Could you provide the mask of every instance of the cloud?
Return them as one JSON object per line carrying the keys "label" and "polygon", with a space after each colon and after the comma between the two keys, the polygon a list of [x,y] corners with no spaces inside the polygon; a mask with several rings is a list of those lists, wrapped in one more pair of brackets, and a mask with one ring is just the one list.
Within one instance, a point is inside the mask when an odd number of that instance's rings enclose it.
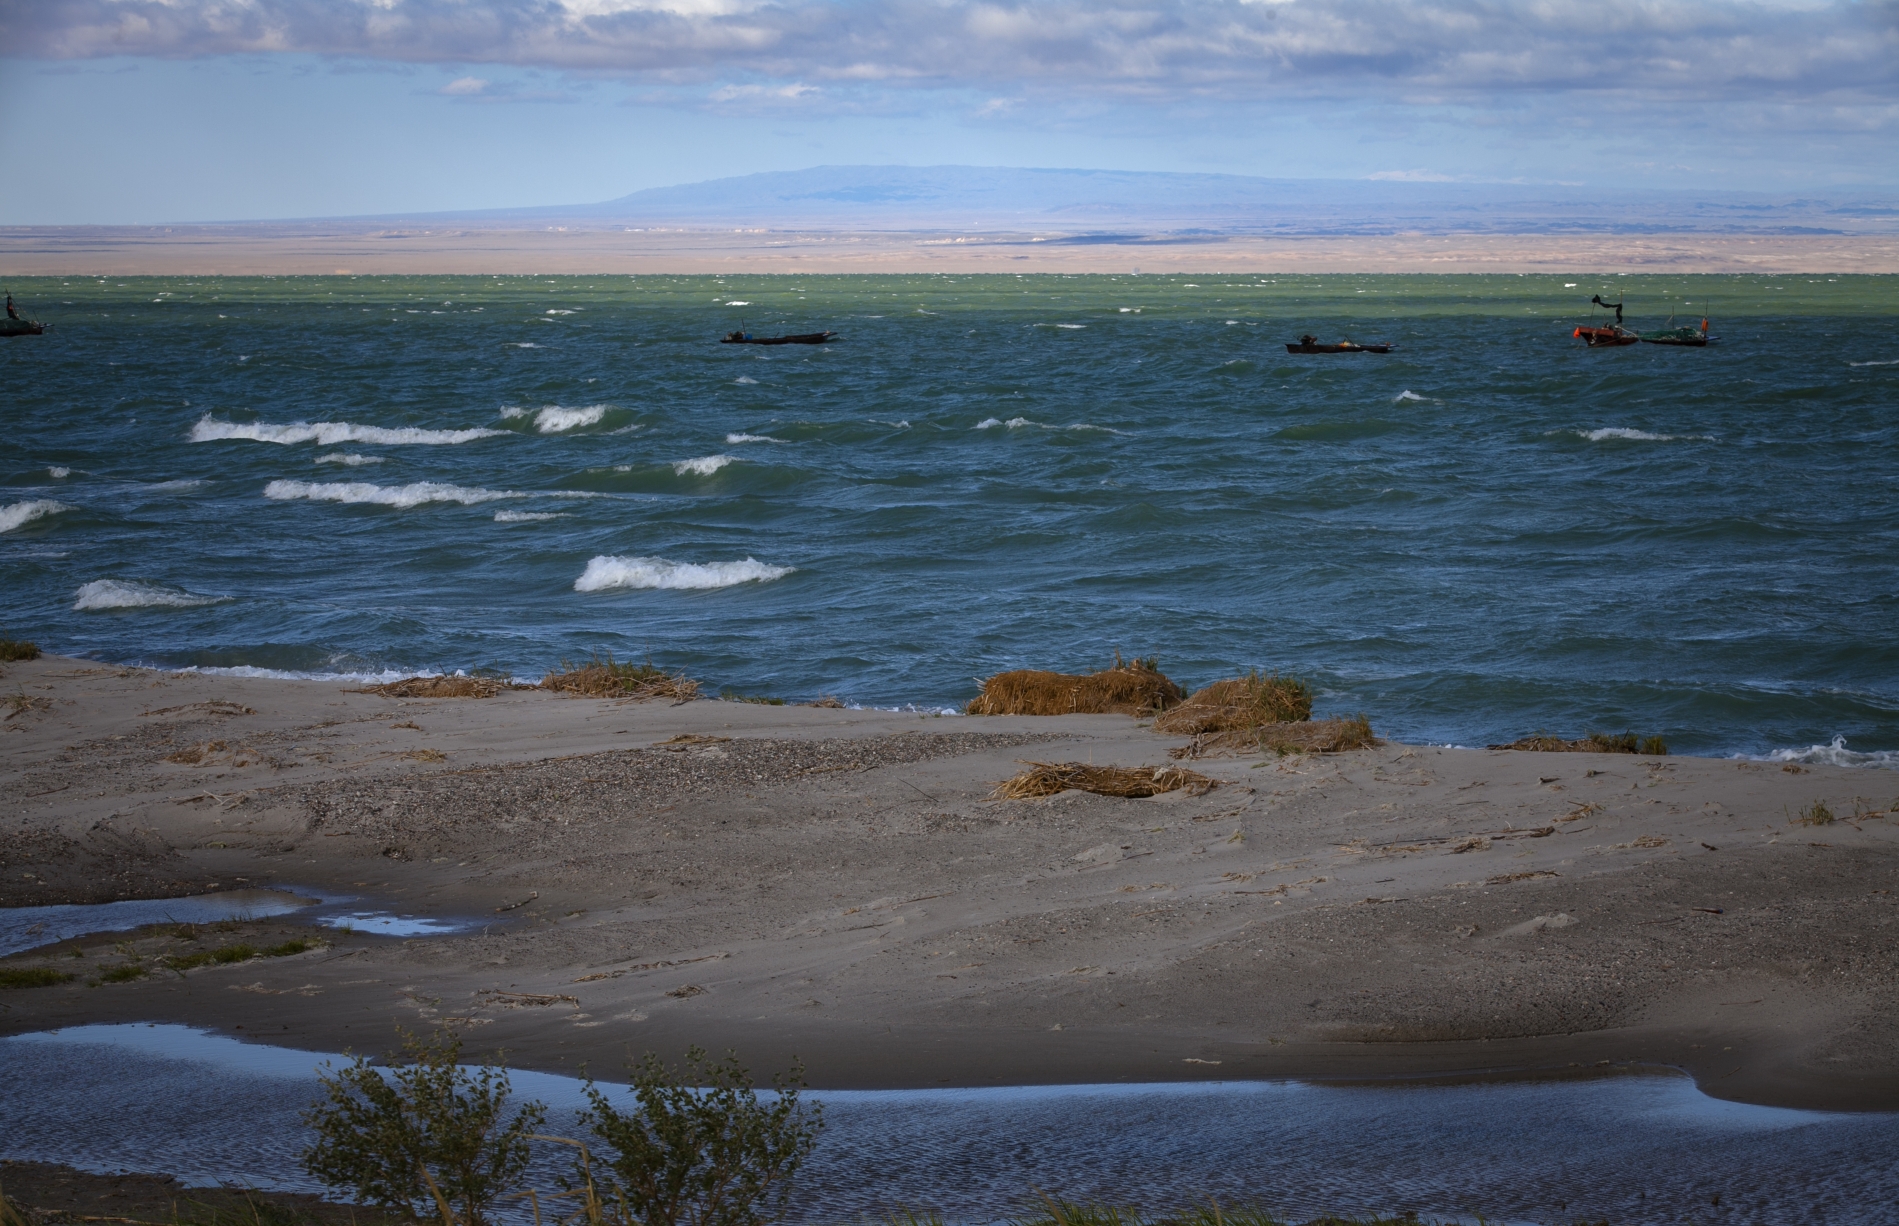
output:
{"label": "cloud", "polygon": [[470,76],[458,78],[441,87],[437,92],[446,96],[465,97],[479,95],[485,92],[491,83],[486,79]]}
{"label": "cloud", "polygon": [[13,55],[55,60],[128,55],[178,58],[289,52],[418,63],[531,67],[659,85],[709,85],[740,91],[728,97],[793,99],[812,89],[965,89],[1014,97],[1026,92],[1177,101],[1378,95],[1446,102],[1510,93],[1622,92],[1700,102],[1722,98],[1823,100],[1849,109],[1899,98],[1899,0],[1592,0],[1584,6],[1552,0],[880,0],[111,0],[0,0],[0,41]]}

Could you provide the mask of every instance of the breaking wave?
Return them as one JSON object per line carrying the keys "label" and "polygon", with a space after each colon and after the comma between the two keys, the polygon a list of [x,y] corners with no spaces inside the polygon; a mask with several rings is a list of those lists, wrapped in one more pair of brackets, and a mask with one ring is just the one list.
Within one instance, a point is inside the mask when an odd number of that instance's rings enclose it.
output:
{"label": "breaking wave", "polygon": [[750,557],[739,561],[711,563],[678,563],[655,557],[622,557],[601,555],[591,559],[584,572],[574,583],[575,591],[590,592],[621,588],[640,589],[699,590],[722,588],[750,582],[769,582],[790,574],[795,568],[763,564]]}
{"label": "breaking wave", "polygon": [[1010,419],[1006,422],[998,418],[992,417],[984,420],[976,425],[973,429],[984,430],[1001,427],[1012,429],[1040,425],[1024,417],[1018,417]]}
{"label": "breaking wave", "polygon": [[758,442],[779,443],[786,443],[786,440],[770,436],[738,432],[739,433],[727,433],[725,441],[730,445]]}
{"label": "breaking wave", "polygon": [[187,608],[223,603],[232,598],[221,596],[207,596],[150,583],[105,579],[86,583],[75,592],[74,611],[116,610],[152,607]]}
{"label": "breaking wave", "polygon": [[269,483],[263,491],[265,497],[274,500],[292,500],[303,499],[351,504],[373,504],[407,508],[434,502],[445,502],[471,505],[498,500],[524,498],[532,495],[524,492],[469,488],[434,482],[421,482],[400,486],[381,486],[364,482],[329,483],[277,480]]}
{"label": "breaking wave", "polygon": [[1394,398],[1394,403],[1409,401],[1422,402],[1426,398],[1408,389],[1406,389],[1400,392],[1398,396]]}
{"label": "breaking wave", "polygon": [[49,466],[47,470],[49,477],[56,479],[64,479],[70,476],[72,471],[70,467],[62,466]]}
{"label": "breaking wave", "polygon": [[317,457],[314,462],[319,464],[328,463],[342,464],[348,466],[359,466],[380,464],[384,462],[384,457],[345,453],[332,453]]}
{"label": "breaking wave", "polygon": [[1790,748],[1772,751],[1751,760],[1812,765],[1899,769],[1899,750],[1853,751],[1847,749],[1845,737],[1841,734],[1825,745],[1816,745],[1801,749]]}
{"label": "breaking wave", "polygon": [[1127,432],[1089,423],[1073,423],[1067,426],[1053,426],[1031,420],[1024,417],[1017,417],[1004,421],[998,418],[990,417],[977,424],[973,429],[982,430],[1005,428],[1012,430],[1028,427],[1047,430],[1084,431],[1101,432],[1127,437]]}
{"label": "breaking wave", "polygon": [[566,517],[568,513],[550,512],[528,512],[503,510],[495,513],[494,522],[502,523],[538,522]]}
{"label": "breaking wave", "polygon": [[216,420],[208,414],[194,425],[189,436],[189,441],[245,440],[288,445],[309,442],[325,445],[354,442],[384,445],[452,445],[502,435],[507,431],[484,428],[453,430],[434,430],[411,427],[388,428],[343,422],[292,423],[275,425],[267,423],[236,423]]}
{"label": "breaking wave", "polygon": [[726,466],[737,461],[737,457],[721,454],[673,462],[672,467],[675,473],[680,476],[689,475],[709,476]]}
{"label": "breaking wave", "polygon": [[29,500],[0,507],[0,533],[10,532],[38,519],[73,509],[70,505],[53,500]]}
{"label": "breaking wave", "polygon": [[1700,435],[1674,435],[1653,433],[1637,429],[1616,427],[1591,430],[1554,431],[1550,433],[1572,433],[1588,441],[1596,442],[1612,440],[1635,441],[1716,441],[1712,436]]}
{"label": "breaking wave", "polygon": [[600,423],[610,406],[596,405],[579,408],[566,408],[558,405],[544,407],[538,410],[514,407],[504,409],[502,415],[510,419],[532,417],[535,428],[541,434],[553,434]]}

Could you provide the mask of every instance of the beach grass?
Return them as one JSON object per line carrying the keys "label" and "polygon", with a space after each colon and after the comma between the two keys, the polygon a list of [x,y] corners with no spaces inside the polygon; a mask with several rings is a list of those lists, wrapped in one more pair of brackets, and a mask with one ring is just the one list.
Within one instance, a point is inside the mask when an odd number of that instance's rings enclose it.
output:
{"label": "beach grass", "polygon": [[461,675],[443,676],[415,676],[381,684],[357,689],[352,692],[372,693],[395,698],[490,698],[510,687],[495,678]]}
{"label": "beach grass", "polygon": [[1025,715],[1116,714],[1147,716],[1181,703],[1186,693],[1159,670],[1157,658],[1137,658],[1124,663],[1118,652],[1111,667],[1085,674],[1068,674],[1043,670],[1025,669],[1001,672],[986,679],[978,696],[966,706],[967,715]]}
{"label": "beach grass", "polygon": [[1591,733],[1580,739],[1568,739],[1539,733],[1509,743],[1491,744],[1486,747],[1491,750],[1512,750],[1542,752],[1576,752],[1637,754],[1651,756],[1668,756],[1666,741],[1660,736],[1637,737],[1633,732],[1625,732],[1621,734]]}
{"label": "beach grass", "polygon": [[31,641],[0,638],[0,662],[30,661],[39,658],[41,652],[39,647]]}
{"label": "beach grass", "polygon": [[74,975],[48,967],[2,967],[0,971],[0,989],[21,989],[51,986],[70,981]]}
{"label": "beach grass", "polygon": [[1361,714],[1351,717],[1263,724],[1253,727],[1197,734],[1187,744],[1168,751],[1171,758],[1186,759],[1261,753],[1272,753],[1285,756],[1297,753],[1337,753],[1372,747],[1380,743],[1366,716]]}
{"label": "beach grass", "polygon": [[1829,825],[1836,821],[1837,817],[1824,800],[1816,800],[1798,810],[1797,815],[1790,819],[1790,825],[1819,826]]}
{"label": "beach grass", "polygon": [[102,969],[95,984],[113,984],[129,982],[145,977],[149,971],[146,967],[136,962],[125,962]]}
{"label": "beach grass", "polygon": [[1157,733],[1190,735],[1250,729],[1269,724],[1309,721],[1312,713],[1313,693],[1303,680],[1253,671],[1244,676],[1217,681],[1193,693],[1180,704],[1156,716],[1152,727]]}
{"label": "beach grass", "polygon": [[1191,795],[1202,795],[1216,786],[1216,782],[1196,772],[1175,766],[1127,768],[1074,763],[1050,763],[1028,762],[1029,769],[999,784],[991,799],[1029,799],[1053,796],[1067,790],[1078,790],[1106,796],[1125,798],[1144,798],[1183,789]]}
{"label": "beach grass", "polygon": [[618,663],[610,653],[603,658],[597,654],[584,663],[562,662],[560,671],[550,671],[539,684],[542,689],[588,697],[649,699],[662,697],[684,702],[698,697],[698,683],[682,674],[669,674],[648,660],[644,664]]}

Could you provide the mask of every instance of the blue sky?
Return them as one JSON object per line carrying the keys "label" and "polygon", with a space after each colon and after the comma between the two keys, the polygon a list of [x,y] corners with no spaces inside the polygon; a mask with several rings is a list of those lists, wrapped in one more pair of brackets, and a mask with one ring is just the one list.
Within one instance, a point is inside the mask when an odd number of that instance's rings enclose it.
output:
{"label": "blue sky", "polygon": [[1567,0],[1050,0],[776,0],[0,0],[0,223],[148,222],[468,209],[595,201],[654,186],[822,164],[883,163],[1093,167],[1331,178],[1380,177],[1577,184],[1579,191],[1656,187],[1810,192],[1899,185],[1899,0]]}

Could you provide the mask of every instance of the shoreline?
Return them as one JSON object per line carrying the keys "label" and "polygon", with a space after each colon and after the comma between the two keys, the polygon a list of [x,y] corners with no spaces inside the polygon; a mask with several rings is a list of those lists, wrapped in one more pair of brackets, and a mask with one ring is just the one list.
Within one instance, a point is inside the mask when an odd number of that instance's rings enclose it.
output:
{"label": "shoreline", "polygon": [[[308,1050],[386,1048],[397,1027],[457,1026],[475,1051],[505,1046],[516,1068],[616,1068],[627,1049],[735,1046],[756,1071],[804,1057],[816,1087],[1464,1077],[1642,1064],[1685,1069],[1708,1094],[1739,1101],[1844,1110],[1899,1108],[1899,955],[1885,935],[1899,889],[1899,821],[1865,769],[1707,759],[1380,746],[1336,755],[1194,760],[1219,787],[1134,801],[1071,791],[1033,801],[987,799],[1022,759],[1153,767],[1180,741],[1121,716],[968,717],[711,702],[627,702],[518,691],[484,699],[396,699],[325,683],[168,673],[47,657],[5,666],[5,685],[32,699],[0,736],[0,777],[15,800],[0,831],[0,907],[304,884],[418,916],[484,918],[485,933],[412,939],[326,932],[327,949],[86,986],[110,966],[158,967],[186,947],[171,935],[83,939],[0,964],[75,966],[84,976],[56,986],[6,991],[0,1034],[109,1021],[169,1021]],[[280,915],[193,940],[266,944],[319,931]],[[1818,801],[1840,814],[1823,828],[1788,821]]]}
{"label": "shoreline", "polygon": [[0,226],[0,272],[14,276],[234,276],[856,274],[943,273],[1504,273],[1899,273],[1899,234],[1810,235],[1661,232],[1594,234],[1414,233],[1272,237],[1227,233],[1098,235],[1093,233],[711,228],[630,229],[594,223],[539,227],[338,222],[151,226]]}

